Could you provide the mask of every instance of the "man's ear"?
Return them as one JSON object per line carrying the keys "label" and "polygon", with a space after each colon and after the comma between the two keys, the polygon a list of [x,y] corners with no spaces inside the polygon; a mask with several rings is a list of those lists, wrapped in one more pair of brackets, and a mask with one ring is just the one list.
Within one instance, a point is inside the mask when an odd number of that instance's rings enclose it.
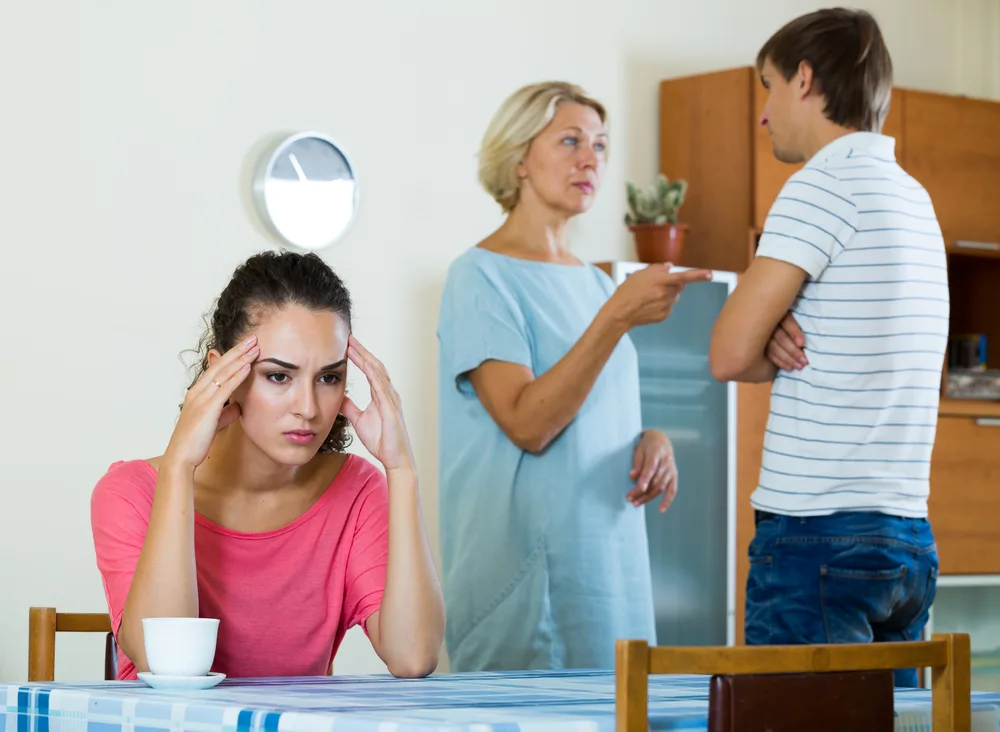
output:
{"label": "man's ear", "polygon": [[796,74],[793,80],[795,86],[793,92],[801,99],[807,97],[810,93],[814,91],[814,77],[813,70],[810,64],[805,61],[800,61]]}

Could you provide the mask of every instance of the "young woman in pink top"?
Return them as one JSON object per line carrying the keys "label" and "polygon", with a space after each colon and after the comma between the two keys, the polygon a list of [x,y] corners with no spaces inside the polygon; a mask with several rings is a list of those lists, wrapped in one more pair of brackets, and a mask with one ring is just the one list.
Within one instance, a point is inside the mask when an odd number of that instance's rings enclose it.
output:
{"label": "young woman in pink top", "polygon": [[[346,630],[360,624],[392,675],[410,677],[426,676],[436,668],[444,627],[443,597],[422,522],[414,460],[399,400],[384,367],[351,334],[351,300],[343,283],[317,255],[270,252],[256,255],[240,266],[219,298],[200,349],[202,358],[163,456],[113,464],[99,482],[92,496],[92,525],[97,558],[119,647],[119,679],[133,678],[146,667],[141,619],[150,616],[212,617],[221,619],[214,668],[233,677],[324,675],[329,673]],[[345,393],[348,360],[363,372],[371,391],[371,405],[362,412]],[[349,426],[385,469],[385,475],[364,458],[346,452]]]}

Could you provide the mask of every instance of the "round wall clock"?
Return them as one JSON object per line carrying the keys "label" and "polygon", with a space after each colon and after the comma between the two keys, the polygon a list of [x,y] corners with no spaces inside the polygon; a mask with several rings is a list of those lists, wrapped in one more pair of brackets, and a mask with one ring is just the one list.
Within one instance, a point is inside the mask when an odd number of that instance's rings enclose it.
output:
{"label": "round wall clock", "polygon": [[357,209],[358,187],[352,165],[343,150],[330,137],[314,132],[302,132],[283,137],[260,156],[253,180],[253,193],[257,211],[270,231],[285,243],[305,250],[317,250],[329,246],[344,234],[352,222]]}

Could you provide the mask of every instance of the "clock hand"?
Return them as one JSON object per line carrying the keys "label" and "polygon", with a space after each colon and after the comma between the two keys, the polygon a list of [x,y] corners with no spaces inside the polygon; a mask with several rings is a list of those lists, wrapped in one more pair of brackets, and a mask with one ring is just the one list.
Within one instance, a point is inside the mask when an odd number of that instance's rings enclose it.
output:
{"label": "clock hand", "polygon": [[289,159],[296,172],[298,176],[300,181],[306,181],[308,180],[305,174],[294,153],[289,153]]}

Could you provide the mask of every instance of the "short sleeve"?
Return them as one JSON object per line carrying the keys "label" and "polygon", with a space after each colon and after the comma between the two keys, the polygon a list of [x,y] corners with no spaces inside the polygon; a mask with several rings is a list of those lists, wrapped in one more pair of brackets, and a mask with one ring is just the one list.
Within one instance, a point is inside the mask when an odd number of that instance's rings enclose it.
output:
{"label": "short sleeve", "polygon": [[488,360],[499,360],[533,368],[527,325],[518,304],[516,294],[497,271],[488,272],[474,262],[459,260],[450,269],[443,293],[438,328],[440,364],[459,389],[467,391],[471,390],[464,376]]}
{"label": "short sleeve", "polygon": [[360,496],[351,547],[348,557],[345,581],[345,595],[342,613],[342,628],[346,630],[360,624],[367,635],[365,623],[370,615],[380,608],[384,592],[388,551],[388,490],[385,476],[373,466],[366,488]]}
{"label": "short sleeve", "polygon": [[155,488],[155,477],[151,469],[146,470],[139,462],[116,464],[102,477],[93,491],[91,499],[91,523],[98,568],[101,574],[113,630],[117,636],[129,591],[145,538],[152,506],[152,495]]}
{"label": "short sleeve", "polygon": [[598,282],[599,286],[603,289],[607,298],[612,297],[617,289],[615,284],[611,277],[605,272],[599,268],[593,265],[589,265]]}
{"label": "short sleeve", "polygon": [[841,182],[829,172],[814,167],[806,167],[793,174],[783,187],[768,214],[755,256],[781,260],[801,268],[815,281],[835,257],[841,252],[856,231],[857,207]]}

